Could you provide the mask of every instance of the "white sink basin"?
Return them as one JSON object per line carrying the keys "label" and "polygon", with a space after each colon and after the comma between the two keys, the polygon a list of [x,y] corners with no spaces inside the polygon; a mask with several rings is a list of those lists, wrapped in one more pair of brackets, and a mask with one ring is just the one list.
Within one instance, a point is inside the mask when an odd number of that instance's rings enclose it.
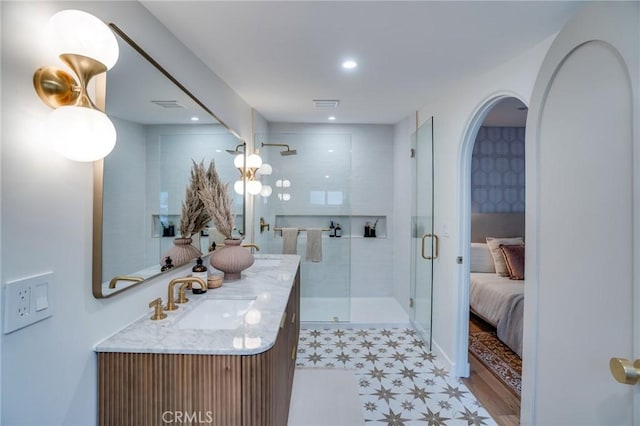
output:
{"label": "white sink basin", "polygon": [[241,325],[245,316],[255,301],[255,297],[248,299],[209,299],[204,301],[195,308],[187,313],[175,323],[175,327],[179,329],[195,329],[218,330],[226,330],[235,329]]}

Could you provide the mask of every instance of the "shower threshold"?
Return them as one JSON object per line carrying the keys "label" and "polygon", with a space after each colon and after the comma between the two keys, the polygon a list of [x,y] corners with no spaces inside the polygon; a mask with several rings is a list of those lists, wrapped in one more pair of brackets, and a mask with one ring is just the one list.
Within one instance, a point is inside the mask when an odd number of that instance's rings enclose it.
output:
{"label": "shower threshold", "polygon": [[346,325],[383,326],[398,327],[410,324],[408,315],[396,300],[390,297],[335,298],[325,297],[301,297],[300,317],[303,326],[317,325],[328,327]]}

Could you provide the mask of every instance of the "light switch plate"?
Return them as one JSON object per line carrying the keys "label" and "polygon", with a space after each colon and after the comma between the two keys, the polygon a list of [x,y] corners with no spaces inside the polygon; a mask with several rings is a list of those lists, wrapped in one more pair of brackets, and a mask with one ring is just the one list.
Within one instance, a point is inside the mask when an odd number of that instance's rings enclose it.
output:
{"label": "light switch plate", "polygon": [[42,274],[13,281],[7,282],[4,287],[4,324],[3,328],[5,335],[12,332],[52,316],[52,305],[51,301],[53,277],[53,272]]}

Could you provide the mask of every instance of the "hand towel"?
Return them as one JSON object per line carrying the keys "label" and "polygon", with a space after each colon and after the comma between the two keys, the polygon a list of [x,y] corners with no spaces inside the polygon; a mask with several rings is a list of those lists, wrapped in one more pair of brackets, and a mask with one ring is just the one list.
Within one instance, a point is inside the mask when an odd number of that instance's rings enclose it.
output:
{"label": "hand towel", "polygon": [[283,247],[282,252],[284,254],[297,254],[297,244],[298,228],[282,228]]}
{"label": "hand towel", "polygon": [[322,262],[322,229],[318,228],[307,229],[307,235],[306,258],[307,261],[318,262]]}

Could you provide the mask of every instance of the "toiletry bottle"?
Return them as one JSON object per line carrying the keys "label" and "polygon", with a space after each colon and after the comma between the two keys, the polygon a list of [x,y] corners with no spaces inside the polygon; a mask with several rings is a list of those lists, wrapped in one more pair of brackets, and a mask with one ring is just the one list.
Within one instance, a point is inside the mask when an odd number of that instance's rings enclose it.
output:
{"label": "toiletry bottle", "polygon": [[341,237],[342,235],[342,229],[339,224],[336,224],[335,230],[335,237]]}
{"label": "toiletry bottle", "polygon": [[364,229],[364,237],[370,237],[370,226],[369,222],[365,222]]}
{"label": "toiletry bottle", "polygon": [[193,277],[200,278],[205,284],[204,290],[198,285],[192,286],[192,290],[193,294],[201,294],[205,292],[207,288],[208,274],[207,267],[203,263],[202,257],[199,257],[196,262],[196,265],[192,268],[192,272],[191,276]]}
{"label": "toiletry bottle", "polygon": [[331,221],[329,229],[329,237],[335,237],[335,227],[333,221]]}
{"label": "toiletry bottle", "polygon": [[165,263],[161,268],[161,272],[163,272],[170,269],[174,267],[174,266],[170,257],[168,255],[165,259]]}

